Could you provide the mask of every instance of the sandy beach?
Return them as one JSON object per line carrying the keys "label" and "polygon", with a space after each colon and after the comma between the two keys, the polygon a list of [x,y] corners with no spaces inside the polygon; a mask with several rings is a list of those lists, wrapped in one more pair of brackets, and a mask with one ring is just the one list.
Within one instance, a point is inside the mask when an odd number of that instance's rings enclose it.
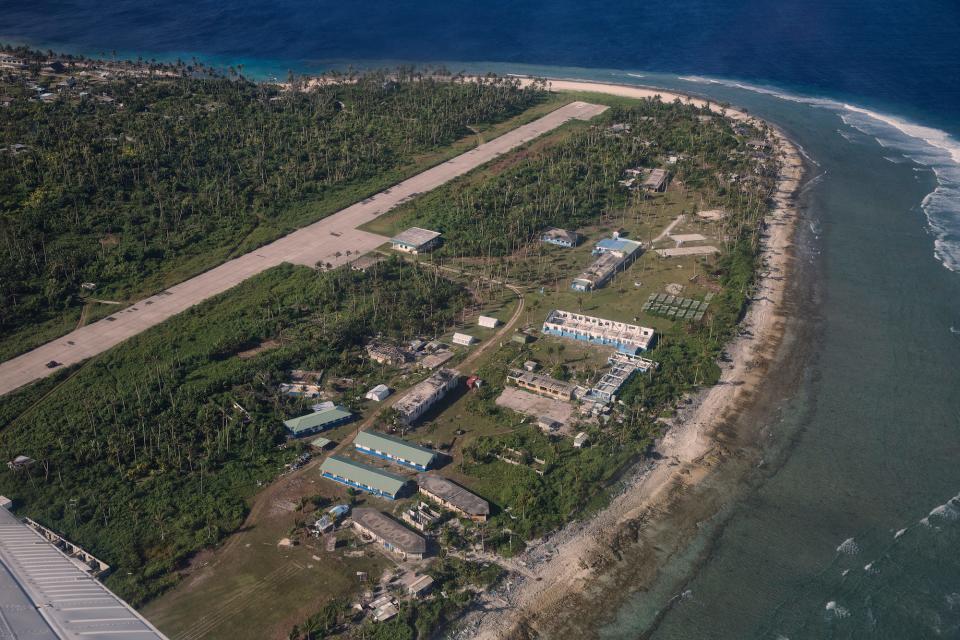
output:
{"label": "sandy beach", "polygon": [[[776,127],[770,127],[782,165],[773,207],[768,215],[758,283],[738,337],[728,345],[729,360],[723,364],[720,383],[695,395],[679,414],[658,446],[659,459],[645,462],[627,474],[623,489],[603,511],[584,521],[575,522],[546,539],[531,545],[525,553],[506,564],[513,572],[502,588],[485,596],[479,607],[464,618],[455,637],[464,640],[494,640],[554,635],[550,631],[563,628],[565,616],[575,615],[576,600],[603,583],[604,572],[620,557],[620,542],[636,543],[638,527],[651,527],[708,475],[725,452],[715,434],[718,428],[751,403],[762,389],[767,368],[781,344],[784,331],[784,296],[791,271],[791,247],[797,215],[795,199],[803,174],[803,163],[797,149]],[[549,84],[554,91],[590,91],[634,98],[660,97],[664,101],[680,100],[721,110],[712,102],[667,91],[599,83],[553,80]],[[737,120],[752,120],[754,116],[729,108],[722,113]]]}

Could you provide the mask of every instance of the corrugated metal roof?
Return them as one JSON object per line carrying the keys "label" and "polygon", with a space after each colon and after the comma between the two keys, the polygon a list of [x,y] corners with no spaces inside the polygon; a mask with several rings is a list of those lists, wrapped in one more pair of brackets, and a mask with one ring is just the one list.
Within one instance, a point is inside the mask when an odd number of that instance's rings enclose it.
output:
{"label": "corrugated metal roof", "polygon": [[490,513],[489,503],[483,499],[450,480],[442,476],[434,474],[421,474],[416,478],[421,491],[430,495],[436,496],[471,515],[486,516]]}
{"label": "corrugated metal roof", "polygon": [[419,247],[440,236],[442,233],[417,227],[413,227],[404,231],[391,239],[391,243],[404,244],[410,246]]}
{"label": "corrugated metal roof", "polygon": [[0,509],[0,638],[27,639],[34,640],[86,638],[90,640],[168,640],[162,634],[131,607],[85,571],[79,562],[71,558],[5,509]]}
{"label": "corrugated metal roof", "polygon": [[358,508],[353,510],[352,517],[353,521],[403,552],[414,554],[423,554],[426,550],[426,539],[415,533],[392,518],[375,509],[367,508]]}
{"label": "corrugated metal roof", "polygon": [[367,448],[388,454],[422,466],[427,467],[432,463],[436,456],[436,452],[408,441],[375,431],[360,431],[354,439],[355,446]]}
{"label": "corrugated metal roof", "polygon": [[344,478],[359,484],[365,485],[391,495],[396,495],[408,481],[406,478],[339,456],[331,456],[321,465],[321,472]]}
{"label": "corrugated metal roof", "polygon": [[341,407],[335,407],[284,421],[284,425],[295,435],[308,431],[314,431],[320,429],[351,417],[352,415],[349,411]]}

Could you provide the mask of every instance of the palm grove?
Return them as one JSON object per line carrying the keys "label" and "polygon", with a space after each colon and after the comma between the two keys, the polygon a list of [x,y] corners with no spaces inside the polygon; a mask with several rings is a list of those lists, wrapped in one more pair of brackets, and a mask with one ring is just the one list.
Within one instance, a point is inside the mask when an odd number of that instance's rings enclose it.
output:
{"label": "palm grove", "polygon": [[44,320],[54,320],[79,305],[82,282],[97,283],[97,293],[121,298],[163,289],[172,270],[182,279],[370,194],[423,167],[418,163],[479,127],[508,118],[543,99],[542,87],[520,89],[517,82],[491,77],[479,81],[419,75],[407,70],[330,78],[307,87],[294,79],[294,89],[178,66],[153,79],[121,76],[91,87],[87,95],[48,103],[31,98],[53,79],[25,74],[0,77],[0,93],[12,99],[0,113],[0,314],[0,352],[7,357],[29,345],[32,327]]}

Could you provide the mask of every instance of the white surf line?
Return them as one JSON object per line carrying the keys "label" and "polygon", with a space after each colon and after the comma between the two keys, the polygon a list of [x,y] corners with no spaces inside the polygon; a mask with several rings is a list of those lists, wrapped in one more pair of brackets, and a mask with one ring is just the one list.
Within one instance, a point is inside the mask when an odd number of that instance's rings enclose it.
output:
{"label": "white surf line", "polygon": [[[364,254],[383,244],[387,238],[357,228],[416,196],[434,189],[574,119],[588,120],[606,111],[606,106],[577,101],[563,106],[532,122],[521,126],[319,221],[132,305],[104,319],[81,328],[19,356],[0,364],[0,396],[51,374],[63,365],[72,365],[99,354],[153,326],[268,269],[285,262],[313,267],[320,261],[336,267],[353,259],[356,255],[346,256],[345,251]],[[51,369],[47,363],[59,363]]]}

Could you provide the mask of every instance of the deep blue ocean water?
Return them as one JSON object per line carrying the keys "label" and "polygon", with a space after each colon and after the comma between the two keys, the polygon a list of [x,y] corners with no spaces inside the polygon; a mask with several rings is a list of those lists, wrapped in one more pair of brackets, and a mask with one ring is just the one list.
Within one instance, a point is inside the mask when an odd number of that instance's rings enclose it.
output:
{"label": "deep blue ocean water", "polygon": [[816,274],[818,295],[808,311],[820,319],[803,380],[767,431],[784,463],[724,504],[721,527],[707,528],[691,550],[665,568],[659,585],[631,596],[602,631],[603,637],[631,639],[646,633],[660,639],[960,638],[960,80],[960,3],[956,0],[797,0],[679,0],[670,3],[552,2],[450,2],[178,1],[0,1],[0,40],[81,53],[203,60],[266,77],[349,65],[368,66],[391,62],[442,63],[453,69],[527,73],[678,88],[739,104],[781,126],[808,154],[812,179],[805,189],[807,236],[798,251]]}

